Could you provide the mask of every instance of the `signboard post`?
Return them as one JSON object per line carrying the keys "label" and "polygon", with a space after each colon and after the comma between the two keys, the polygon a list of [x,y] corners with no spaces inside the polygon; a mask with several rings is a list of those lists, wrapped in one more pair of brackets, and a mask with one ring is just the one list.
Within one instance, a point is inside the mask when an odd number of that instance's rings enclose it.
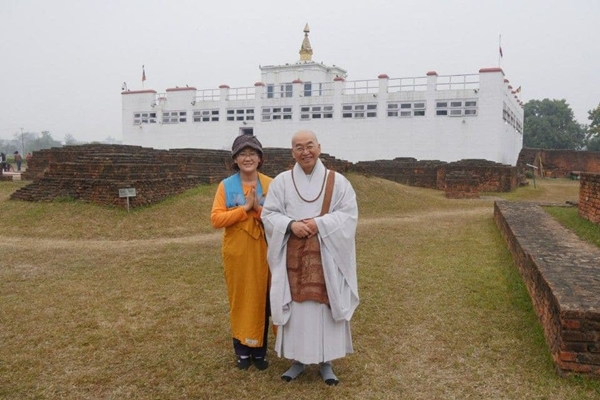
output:
{"label": "signboard post", "polygon": [[136,195],[136,189],[134,188],[122,188],[124,189],[119,189],[119,196],[120,198],[125,197],[127,198],[127,210],[129,213],[129,198],[131,197],[135,197]]}
{"label": "signboard post", "polygon": [[538,170],[538,167],[534,165],[530,164],[526,164],[527,166],[532,168],[532,172],[533,178],[534,188],[536,188],[535,169],[536,170]]}

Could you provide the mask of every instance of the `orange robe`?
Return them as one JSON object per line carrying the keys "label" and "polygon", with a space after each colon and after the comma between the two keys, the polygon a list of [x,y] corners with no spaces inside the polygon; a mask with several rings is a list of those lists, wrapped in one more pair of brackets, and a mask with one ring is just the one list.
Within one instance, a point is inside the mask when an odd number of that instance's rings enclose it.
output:
{"label": "orange robe", "polygon": [[[267,297],[269,288],[269,270],[267,260],[267,245],[264,234],[264,229],[260,217],[262,205],[258,211],[252,210],[246,212],[241,205],[227,209],[225,187],[222,181],[218,187],[214,200],[211,215],[211,221],[214,228],[225,228],[222,249],[222,256],[229,301],[230,320],[233,338],[237,339],[244,345],[251,347],[261,347],[263,343],[263,338],[265,326],[268,322],[266,318]],[[259,177],[264,197],[267,193],[271,178],[259,173]],[[251,187],[243,184],[244,195],[247,195]]]}

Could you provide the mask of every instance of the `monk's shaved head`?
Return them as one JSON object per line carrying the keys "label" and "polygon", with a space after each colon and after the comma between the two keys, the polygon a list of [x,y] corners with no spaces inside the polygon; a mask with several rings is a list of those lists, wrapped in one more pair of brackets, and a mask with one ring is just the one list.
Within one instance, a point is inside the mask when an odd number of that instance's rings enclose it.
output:
{"label": "monk's shaved head", "polygon": [[293,135],[292,140],[292,148],[299,141],[305,142],[306,141],[311,141],[316,145],[319,143],[316,135],[313,131],[309,130],[300,130]]}

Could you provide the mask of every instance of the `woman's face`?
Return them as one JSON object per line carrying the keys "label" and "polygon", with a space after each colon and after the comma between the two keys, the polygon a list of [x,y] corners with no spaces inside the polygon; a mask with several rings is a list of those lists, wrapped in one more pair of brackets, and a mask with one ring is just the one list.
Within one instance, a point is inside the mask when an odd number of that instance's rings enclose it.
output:
{"label": "woman's face", "polygon": [[235,156],[235,161],[241,172],[253,172],[257,170],[261,159],[260,153],[254,149],[250,147],[245,147]]}

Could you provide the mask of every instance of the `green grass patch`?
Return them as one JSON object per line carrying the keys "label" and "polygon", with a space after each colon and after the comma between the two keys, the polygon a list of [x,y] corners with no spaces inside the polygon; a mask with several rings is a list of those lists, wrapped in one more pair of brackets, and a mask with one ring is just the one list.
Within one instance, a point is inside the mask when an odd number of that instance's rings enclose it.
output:
{"label": "green grass patch", "polygon": [[564,226],[573,231],[577,236],[586,241],[599,247],[600,247],[600,225],[594,223],[580,216],[576,207],[544,207],[545,210]]}

